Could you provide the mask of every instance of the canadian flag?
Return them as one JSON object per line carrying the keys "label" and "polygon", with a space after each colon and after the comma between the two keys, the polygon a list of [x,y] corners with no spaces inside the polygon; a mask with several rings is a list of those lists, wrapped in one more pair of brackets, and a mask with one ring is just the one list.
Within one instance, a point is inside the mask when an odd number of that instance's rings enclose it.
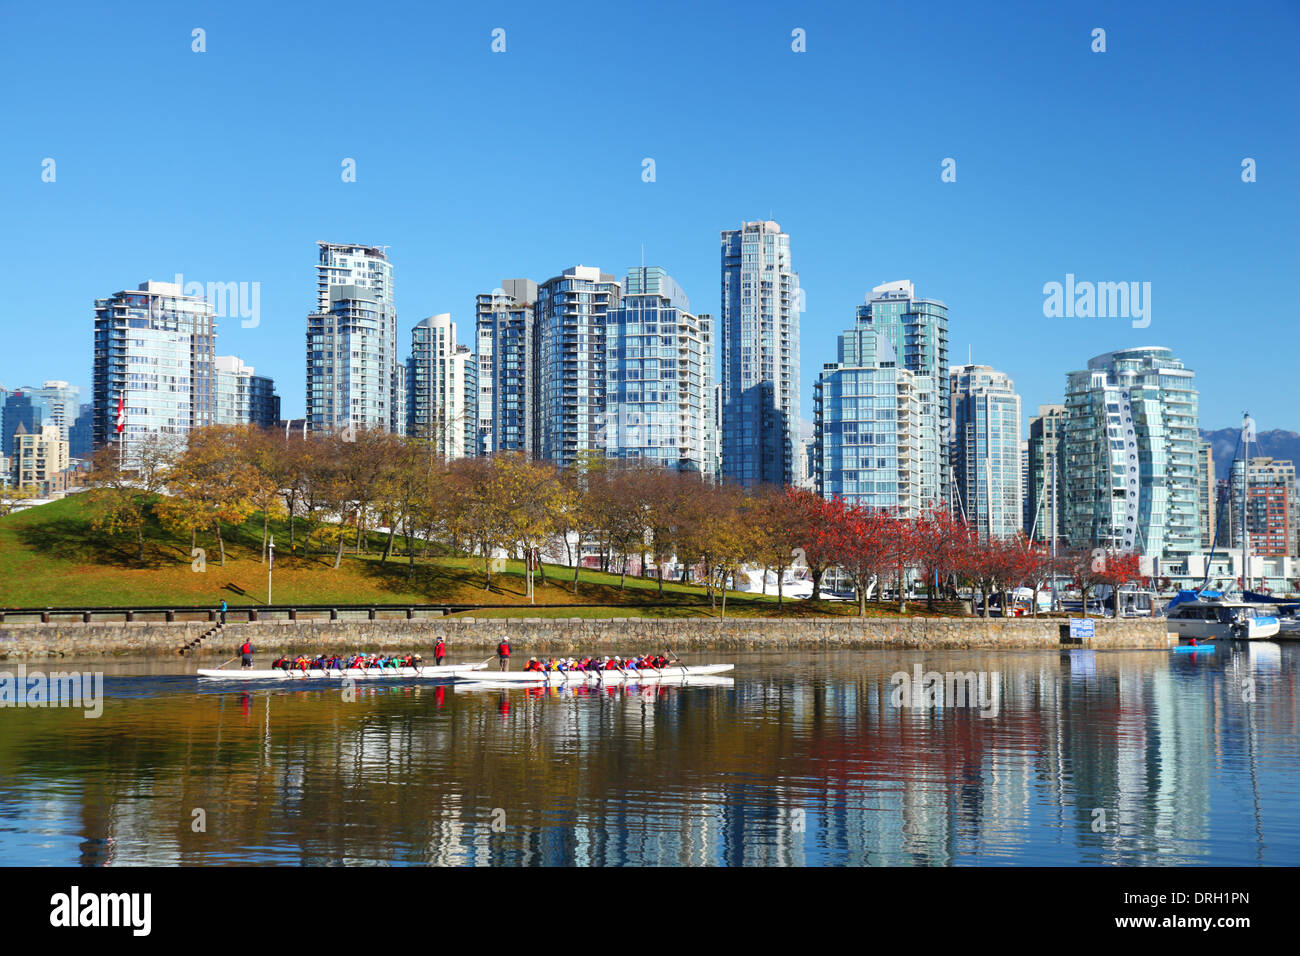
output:
{"label": "canadian flag", "polygon": [[120,395],[117,408],[116,427],[115,429],[117,434],[123,433],[125,429],[126,419],[124,404],[124,396]]}

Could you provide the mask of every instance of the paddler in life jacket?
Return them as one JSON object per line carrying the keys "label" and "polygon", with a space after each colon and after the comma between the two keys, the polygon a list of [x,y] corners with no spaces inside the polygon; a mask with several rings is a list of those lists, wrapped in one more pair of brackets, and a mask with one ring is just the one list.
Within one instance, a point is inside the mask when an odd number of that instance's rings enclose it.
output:
{"label": "paddler in life jacket", "polygon": [[240,650],[241,662],[241,669],[248,669],[252,667],[254,650],[251,642],[246,641],[241,644]]}
{"label": "paddler in life jacket", "polygon": [[434,648],[435,666],[441,666],[445,653],[445,645],[443,640],[439,638],[436,643]]}
{"label": "paddler in life jacket", "polygon": [[497,654],[499,662],[499,670],[504,672],[509,670],[509,661],[511,654],[511,647],[508,638],[503,638],[497,647]]}
{"label": "paddler in life jacket", "polygon": [[543,669],[542,665],[536,658],[530,657],[524,668],[525,671],[532,672],[542,671]]}

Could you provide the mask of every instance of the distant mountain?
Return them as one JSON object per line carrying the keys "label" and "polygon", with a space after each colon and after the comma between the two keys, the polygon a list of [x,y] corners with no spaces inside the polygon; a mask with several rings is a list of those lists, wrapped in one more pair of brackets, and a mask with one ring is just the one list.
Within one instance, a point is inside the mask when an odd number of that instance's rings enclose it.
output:
{"label": "distant mountain", "polygon": [[[1293,431],[1276,429],[1257,432],[1257,442],[1251,442],[1251,457],[1267,456],[1282,460],[1290,460],[1300,465],[1300,434]],[[1212,431],[1200,429],[1201,440],[1210,441],[1217,478],[1228,478],[1232,461],[1237,450],[1241,427],[1231,427]]]}

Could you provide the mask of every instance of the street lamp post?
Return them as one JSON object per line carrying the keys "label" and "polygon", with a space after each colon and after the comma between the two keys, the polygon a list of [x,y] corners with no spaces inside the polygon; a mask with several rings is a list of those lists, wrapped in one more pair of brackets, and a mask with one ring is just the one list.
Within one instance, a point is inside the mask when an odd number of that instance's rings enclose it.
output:
{"label": "street lamp post", "polygon": [[273,533],[270,537],[268,549],[268,578],[267,605],[271,605],[272,591],[272,574],[274,559],[274,540]]}

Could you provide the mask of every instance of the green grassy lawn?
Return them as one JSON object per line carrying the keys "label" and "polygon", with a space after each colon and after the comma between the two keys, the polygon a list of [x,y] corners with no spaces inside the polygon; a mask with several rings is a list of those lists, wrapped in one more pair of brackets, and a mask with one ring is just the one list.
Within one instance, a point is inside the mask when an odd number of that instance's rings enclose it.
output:
{"label": "green grassy lawn", "polygon": [[[145,531],[145,559],[140,562],[134,537],[111,537],[93,530],[86,501],[77,495],[0,518],[0,607],[167,605],[214,605],[225,599],[231,607],[265,603],[268,567],[260,560],[261,520],[255,517],[237,529],[225,528],[227,559],[222,567],[214,537],[200,534],[196,545],[206,550],[206,571],[192,570],[189,541],[170,534],[151,520]],[[629,577],[620,588],[619,576],[582,569],[575,594],[572,568],[546,565],[546,580],[536,579],[537,605],[597,604],[603,607],[534,607],[527,602],[522,562],[508,561],[504,572],[492,574],[492,590],[485,590],[482,558],[443,555],[417,556],[412,573],[405,556],[396,556],[381,564],[384,536],[372,535],[369,553],[346,554],[339,569],[333,567],[334,553],[303,552],[300,525],[296,553],[290,553],[287,522],[272,522],[276,545],[273,594],[275,604],[447,603],[512,605],[470,612],[475,616],[658,617],[717,615],[701,586],[666,582],[661,600],[656,581]],[[857,607],[847,602],[785,601],[779,609],[776,597],[728,592],[726,616],[792,616],[854,615]],[[897,616],[893,607],[871,606],[872,616]],[[909,613],[924,613],[924,602],[909,605]]]}

